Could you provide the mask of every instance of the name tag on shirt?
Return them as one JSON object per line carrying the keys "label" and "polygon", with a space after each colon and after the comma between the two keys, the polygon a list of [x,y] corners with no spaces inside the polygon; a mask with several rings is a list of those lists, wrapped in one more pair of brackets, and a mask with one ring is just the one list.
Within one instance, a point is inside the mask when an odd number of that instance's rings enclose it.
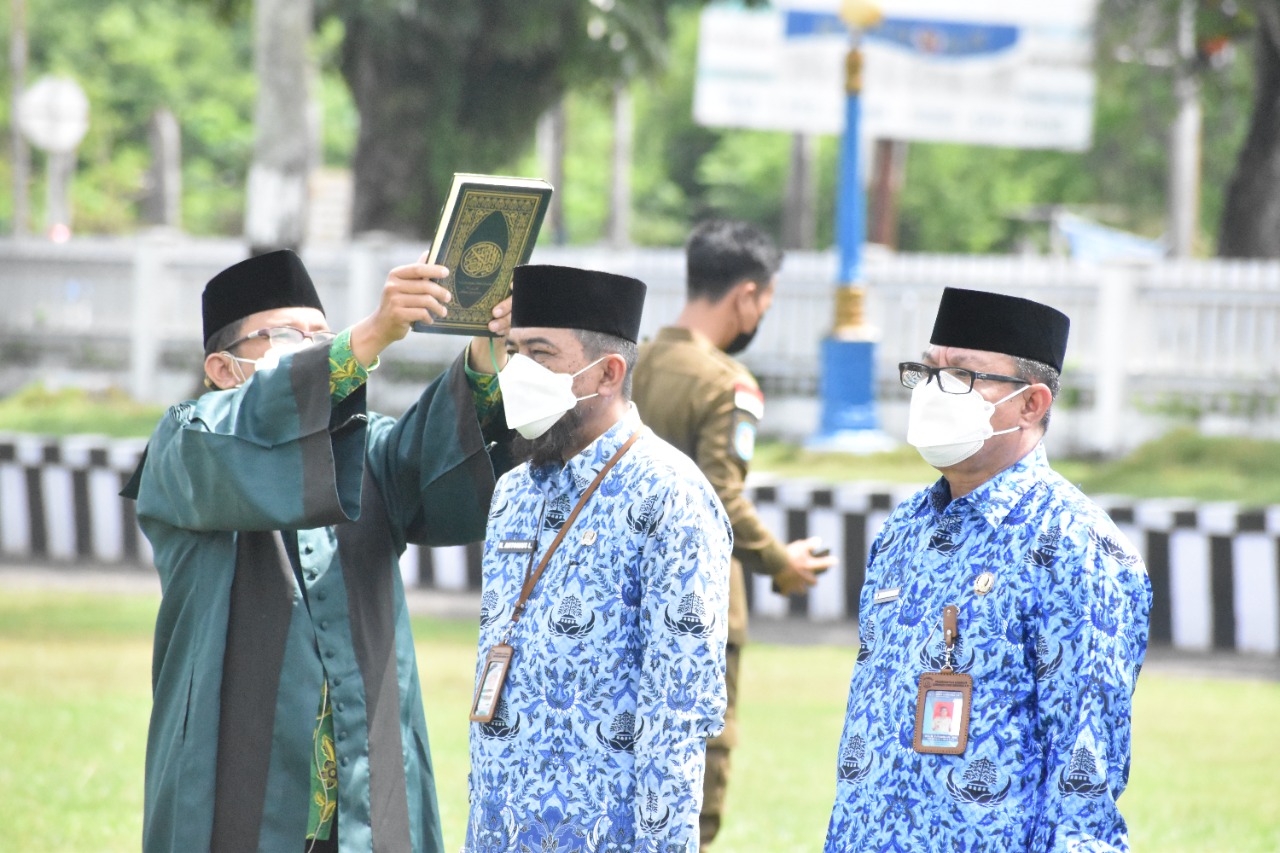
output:
{"label": "name tag on shirt", "polygon": [[516,539],[512,540],[502,540],[498,542],[497,549],[498,553],[517,553],[526,554],[531,553],[535,550],[537,543],[535,540],[527,540]]}
{"label": "name tag on shirt", "polygon": [[875,591],[873,599],[873,604],[881,604],[897,600],[900,594],[900,587],[879,589]]}

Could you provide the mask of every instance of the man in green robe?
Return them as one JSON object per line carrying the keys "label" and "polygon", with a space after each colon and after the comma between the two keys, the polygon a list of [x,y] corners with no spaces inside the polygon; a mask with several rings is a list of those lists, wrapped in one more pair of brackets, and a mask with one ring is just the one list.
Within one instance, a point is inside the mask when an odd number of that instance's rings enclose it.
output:
{"label": "man in green robe", "polygon": [[499,339],[477,338],[399,420],[366,411],[365,381],[383,349],[406,336],[411,324],[446,315],[449,292],[437,282],[448,270],[419,261],[391,271],[376,311],[349,329],[332,334],[311,280],[297,255],[283,250],[244,261],[214,276],[203,293],[206,381],[212,392],[171,408],[158,426],[124,495],[136,499],[139,522],[152,547],[163,590],[154,641],[152,713],[147,744],[143,850],[148,851],[440,851],[442,842],[417,666],[397,559],[408,543],[443,545],[482,540],[494,478],[505,469],[505,429],[495,375],[503,363],[510,301],[495,306],[489,328]]}

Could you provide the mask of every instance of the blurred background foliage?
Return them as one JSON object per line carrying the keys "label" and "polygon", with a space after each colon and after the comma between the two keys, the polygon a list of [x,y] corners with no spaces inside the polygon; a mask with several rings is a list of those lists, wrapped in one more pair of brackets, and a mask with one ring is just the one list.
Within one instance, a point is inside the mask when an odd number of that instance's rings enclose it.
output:
{"label": "blurred background foliage", "polygon": [[[183,228],[194,235],[240,235],[246,176],[253,145],[252,21],[247,0],[28,0],[29,81],[45,73],[72,75],[85,89],[92,105],[90,131],[80,149],[73,199],[77,233],[124,234],[137,229],[149,158],[147,123],[157,107],[173,110],[182,130]],[[563,88],[567,128],[565,179],[559,188],[569,243],[588,244],[605,239],[608,219],[613,75],[630,75],[634,110],[631,240],[640,245],[680,245],[690,224],[713,213],[748,219],[780,235],[791,146],[790,134],[705,128],[694,124],[691,113],[700,3],[678,0],[604,0],[583,5],[608,12],[610,32],[622,31],[625,48],[608,53],[617,66],[589,73],[601,47],[573,42],[547,86]],[[1014,251],[1027,245],[1026,213],[1048,205],[1064,206],[1119,227],[1157,238],[1164,226],[1170,128],[1176,107],[1171,68],[1132,59],[1172,38],[1163,22],[1176,0],[1100,0],[1096,66],[1098,76],[1094,146],[1082,154],[912,142],[899,204],[899,250],[974,253]],[[1230,59],[1204,63],[1200,76],[1204,117],[1199,250],[1211,255],[1227,187],[1250,119],[1253,73],[1247,15],[1213,16],[1215,0],[1202,0],[1204,37],[1229,39]],[[352,168],[361,118],[342,68],[348,28],[377,14],[395,14],[396,4],[319,0],[314,48],[319,73],[316,97],[322,110],[322,161],[327,167]],[[503,161],[490,169],[494,152],[468,154],[461,141],[442,149],[433,171],[475,170],[541,173],[531,130],[521,138],[502,138]],[[820,248],[831,245],[838,145],[828,136],[817,145],[817,231]],[[551,37],[523,15],[502,25],[528,35],[531,50]],[[475,129],[453,127],[443,113],[439,125],[414,132],[470,140]],[[43,155],[33,151],[33,206],[43,205]],[[0,228],[8,230],[12,200],[0,193]],[[513,0],[486,0],[475,7],[496,15]],[[0,102],[0,125],[8,125],[9,104]],[[0,181],[9,181],[7,161],[0,161]]]}

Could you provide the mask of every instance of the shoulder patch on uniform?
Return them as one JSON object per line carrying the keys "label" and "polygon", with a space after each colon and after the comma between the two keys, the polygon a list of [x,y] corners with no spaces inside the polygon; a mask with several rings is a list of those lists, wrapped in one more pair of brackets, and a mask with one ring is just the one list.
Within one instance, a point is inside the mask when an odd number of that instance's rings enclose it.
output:
{"label": "shoulder patch on uniform", "polygon": [[759,389],[744,383],[735,383],[734,404],[736,408],[742,410],[758,420],[763,419],[764,409],[764,395]]}
{"label": "shoulder patch on uniform", "polygon": [[756,439],[756,424],[752,421],[744,418],[739,419],[734,429],[733,444],[735,453],[744,462],[750,462],[753,457]]}

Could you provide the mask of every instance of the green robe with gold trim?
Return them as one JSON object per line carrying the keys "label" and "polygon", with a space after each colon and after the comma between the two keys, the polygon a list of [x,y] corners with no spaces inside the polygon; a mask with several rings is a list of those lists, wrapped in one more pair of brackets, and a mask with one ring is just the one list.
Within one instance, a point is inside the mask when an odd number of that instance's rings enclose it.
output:
{"label": "green robe with gold trim", "polygon": [[238,389],[210,393],[170,410],[157,428],[126,496],[136,497],[139,522],[152,546],[163,592],[156,628],[153,665],[153,707],[147,745],[143,849],[147,851],[302,851],[310,804],[314,732],[324,684],[328,680],[338,784],[338,833],[343,851],[439,851],[442,843],[421,693],[398,559],[407,544],[456,545],[482,539],[495,473],[481,431],[461,356],[399,420],[367,413],[363,386],[336,405],[331,402],[327,347],[313,347],[284,358],[277,369],[259,371]]}

